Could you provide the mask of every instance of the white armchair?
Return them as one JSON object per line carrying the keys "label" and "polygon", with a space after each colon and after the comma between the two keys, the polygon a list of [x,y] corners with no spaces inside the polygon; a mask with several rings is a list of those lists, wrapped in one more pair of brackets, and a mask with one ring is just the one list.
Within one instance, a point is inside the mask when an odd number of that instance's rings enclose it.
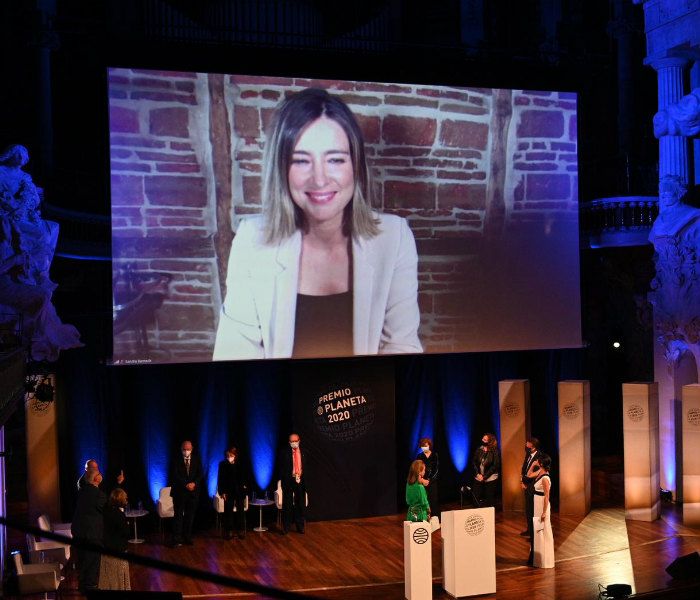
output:
{"label": "white armchair", "polygon": [[173,500],[170,494],[171,487],[162,487],[159,492],[159,496],[156,507],[159,518],[159,528],[162,537],[163,534],[163,523],[164,519],[173,518],[175,515]]}
{"label": "white armchair", "polygon": [[41,514],[37,519],[38,525],[41,530],[51,532],[68,537],[72,537],[71,528],[72,523],[52,523],[48,515],[46,514]]}
{"label": "white armchair", "polygon": [[61,581],[60,570],[60,565],[56,563],[30,564],[28,565],[24,564],[20,551],[12,551],[18,583],[18,590],[21,595],[42,593],[46,596],[47,593],[53,593],[58,595],[57,591]]}
{"label": "white armchair", "polygon": [[[277,523],[278,527],[282,527],[282,520],[283,498],[283,492],[281,484],[281,480],[278,480],[276,489],[274,493],[275,504],[278,510],[277,517]],[[305,507],[308,507],[309,503],[308,491],[305,494]]]}
{"label": "white armchair", "polygon": [[62,568],[70,561],[70,545],[64,544],[50,540],[41,541],[31,534],[26,535],[30,563],[58,563]]}
{"label": "white armchair", "polygon": [[[216,528],[217,532],[221,532],[221,516],[224,512],[225,500],[216,492],[212,499],[213,507],[216,514]],[[247,528],[246,513],[249,508],[249,498],[246,493],[243,500],[244,504],[243,508],[244,512],[243,517],[244,533],[247,533]],[[234,506],[234,513],[238,510],[237,506]]]}

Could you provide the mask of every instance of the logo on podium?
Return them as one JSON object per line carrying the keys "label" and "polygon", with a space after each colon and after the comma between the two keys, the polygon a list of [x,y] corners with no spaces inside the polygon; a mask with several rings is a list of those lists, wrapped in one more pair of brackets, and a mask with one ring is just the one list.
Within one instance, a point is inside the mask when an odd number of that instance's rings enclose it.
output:
{"label": "logo on podium", "polygon": [[700,426],[700,408],[690,408],[687,412],[687,422],[691,425],[696,426]]}
{"label": "logo on podium", "polygon": [[503,407],[503,411],[506,416],[511,417],[516,417],[520,413],[520,409],[519,405],[513,402],[508,402]]}
{"label": "logo on podium", "polygon": [[426,528],[420,528],[416,529],[413,533],[413,539],[415,543],[419,544],[423,544],[427,542],[429,538],[429,534]]}
{"label": "logo on podium", "polygon": [[466,518],[464,526],[466,533],[471,536],[476,536],[480,535],[484,532],[485,526],[485,522],[484,518],[479,515],[471,515]]}
{"label": "logo on podium", "polygon": [[580,413],[579,408],[576,403],[572,403],[564,406],[562,410],[562,414],[566,419],[572,420],[578,417]]}
{"label": "logo on podium", "polygon": [[630,405],[627,410],[627,415],[630,420],[634,422],[639,422],[643,420],[645,413],[644,408],[638,405]]}

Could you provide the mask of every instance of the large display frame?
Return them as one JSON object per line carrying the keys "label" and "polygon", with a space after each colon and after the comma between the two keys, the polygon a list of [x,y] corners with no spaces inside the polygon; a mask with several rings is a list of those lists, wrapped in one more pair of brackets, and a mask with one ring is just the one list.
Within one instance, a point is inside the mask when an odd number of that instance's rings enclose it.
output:
{"label": "large display frame", "polygon": [[[211,361],[224,297],[231,242],[242,220],[262,212],[263,147],[274,111],[284,97],[309,87],[323,88],[344,101],[356,117],[364,137],[373,183],[372,206],[379,212],[405,218],[417,246],[417,302],[420,312],[419,339],[424,352],[453,352],[580,347],[580,311],[577,176],[577,98],[574,92],[518,90],[401,83],[389,83],[116,68],[109,70],[110,139],[114,294],[114,364]],[[229,355],[226,360],[259,357]],[[331,356],[320,347],[317,356]]]}

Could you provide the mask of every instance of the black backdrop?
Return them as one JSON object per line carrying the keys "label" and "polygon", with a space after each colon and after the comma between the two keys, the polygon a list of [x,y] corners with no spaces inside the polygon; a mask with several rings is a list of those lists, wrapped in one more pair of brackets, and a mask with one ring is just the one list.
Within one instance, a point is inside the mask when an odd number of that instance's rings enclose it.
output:
{"label": "black backdrop", "polygon": [[[443,501],[457,500],[459,484],[471,476],[467,458],[485,431],[498,433],[497,386],[500,379],[527,378],[531,383],[533,430],[556,461],[557,419],[556,385],[560,379],[584,378],[583,351],[569,350],[445,355],[354,358],[345,360],[281,361],[130,367],[111,367],[98,363],[87,347],[66,353],[58,365],[61,493],[64,518],[71,516],[75,493],[75,481],[86,458],[95,457],[108,467],[123,466],[127,474],[128,490],[133,503],[140,499],[150,509],[160,486],[166,484],[168,465],[183,438],[192,438],[197,449],[207,457],[210,474],[221,459],[227,443],[235,443],[248,470],[252,491],[271,492],[278,476],[275,459],[292,429],[299,428],[305,443],[313,440],[309,416],[295,419],[295,386],[324,382],[321,375],[342,384],[335,376],[360,375],[378,386],[377,414],[385,429],[377,429],[371,442],[350,442],[348,454],[341,444],[331,466],[345,470],[332,472],[356,483],[344,489],[349,496],[336,514],[329,505],[319,517],[348,515],[352,505],[363,515],[372,510],[393,512],[385,495],[394,494],[393,511],[404,510],[404,486],[408,466],[418,451],[417,440],[425,434],[433,438],[441,461],[439,489]],[[314,515],[328,481],[338,484],[323,464],[317,466],[312,462],[308,470],[315,473],[309,483],[310,509]],[[374,484],[379,476],[373,473],[367,482],[352,469],[363,467],[342,463],[370,464],[375,459],[386,477],[379,488]],[[201,517],[212,517],[211,500],[204,493],[201,500]],[[313,480],[324,473],[325,482]],[[397,458],[391,474],[392,455]],[[216,481],[208,478],[209,490]]]}
{"label": "black backdrop", "polygon": [[349,360],[299,364],[292,370],[293,408],[294,422],[305,450],[303,468],[310,499],[308,514],[311,519],[337,519],[392,514],[396,513],[396,470],[394,412],[394,370],[388,361]]}

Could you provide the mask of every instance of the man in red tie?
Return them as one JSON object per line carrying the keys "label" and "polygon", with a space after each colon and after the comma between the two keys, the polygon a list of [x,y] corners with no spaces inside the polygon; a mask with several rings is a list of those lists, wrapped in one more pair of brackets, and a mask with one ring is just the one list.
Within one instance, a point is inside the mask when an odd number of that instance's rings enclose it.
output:
{"label": "man in red tie", "polygon": [[306,498],[306,493],[303,472],[303,460],[300,445],[300,436],[293,432],[289,437],[289,447],[282,452],[279,463],[281,472],[280,477],[283,495],[283,528],[282,533],[286,534],[290,527],[293,519],[298,533],[304,533],[305,524],[304,513]]}

